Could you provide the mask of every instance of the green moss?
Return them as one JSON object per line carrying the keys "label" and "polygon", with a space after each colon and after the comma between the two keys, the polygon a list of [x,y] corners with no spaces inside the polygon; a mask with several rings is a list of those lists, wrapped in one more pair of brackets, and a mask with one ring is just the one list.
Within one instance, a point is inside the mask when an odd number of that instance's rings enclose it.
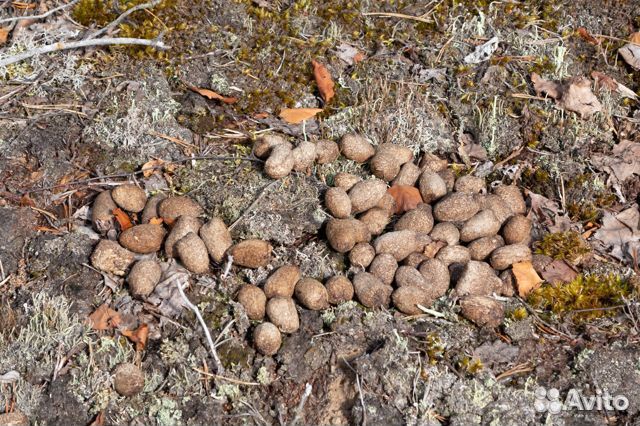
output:
{"label": "green moss", "polygon": [[444,356],[445,350],[445,346],[441,339],[438,335],[434,333],[430,333],[427,337],[425,343],[426,345],[425,352],[431,365],[437,364]]}
{"label": "green moss", "polygon": [[633,292],[633,286],[630,281],[614,274],[603,275],[599,274],[591,275],[581,275],[569,283],[546,284],[530,293],[527,300],[534,308],[543,309],[559,315],[572,314],[572,319],[578,322],[584,321],[604,316],[614,315],[618,313],[615,309],[611,310],[605,309],[625,303],[625,299],[629,298]]}
{"label": "green moss", "polygon": [[458,368],[462,371],[470,375],[474,375],[480,372],[484,367],[481,360],[465,356],[458,363]]}
{"label": "green moss", "polygon": [[559,260],[565,260],[575,264],[579,262],[583,257],[591,251],[590,247],[580,234],[574,231],[565,231],[567,232],[552,233],[546,234],[543,239],[537,242],[535,246],[536,253],[546,255]]}
{"label": "green moss", "polygon": [[508,315],[509,318],[515,321],[520,321],[526,319],[529,315],[527,310],[525,307],[521,306],[512,310]]}

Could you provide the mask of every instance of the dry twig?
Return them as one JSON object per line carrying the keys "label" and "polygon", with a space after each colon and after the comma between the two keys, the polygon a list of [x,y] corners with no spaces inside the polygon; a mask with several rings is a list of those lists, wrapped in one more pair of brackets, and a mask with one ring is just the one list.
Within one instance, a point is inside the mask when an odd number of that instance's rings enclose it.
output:
{"label": "dry twig", "polygon": [[72,6],[76,4],[80,0],[73,0],[72,2],[59,6],[44,13],[40,15],[31,15],[16,17],[8,18],[0,20],[0,24],[4,24],[6,23],[29,19],[30,20],[36,20],[43,19],[59,11]]}

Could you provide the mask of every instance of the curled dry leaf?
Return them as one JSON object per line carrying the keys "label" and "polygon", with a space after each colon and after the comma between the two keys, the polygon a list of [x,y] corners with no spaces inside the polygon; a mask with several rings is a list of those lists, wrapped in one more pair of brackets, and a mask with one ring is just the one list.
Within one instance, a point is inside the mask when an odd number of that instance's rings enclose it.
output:
{"label": "curled dry leaf", "polygon": [[219,94],[209,89],[203,88],[198,88],[194,86],[188,86],[189,89],[209,99],[219,100],[227,104],[232,104],[237,102],[237,98],[233,97],[226,97]]}
{"label": "curled dry leaf", "polygon": [[149,331],[149,327],[145,322],[136,329],[134,330],[123,330],[122,334],[127,337],[136,344],[136,351],[140,352],[140,351],[144,350],[148,339]]}
{"label": "curled dry leaf", "polygon": [[640,32],[637,32],[630,35],[630,42],[619,49],[619,53],[628,64],[636,70],[640,70]]}
{"label": "curled dry leaf", "polygon": [[127,213],[125,213],[122,209],[118,208],[117,208],[113,210],[113,214],[118,223],[122,232],[132,227],[133,225],[131,220]]}
{"label": "curled dry leaf", "polygon": [[119,313],[109,307],[107,303],[105,303],[95,310],[88,318],[88,322],[94,330],[105,330],[114,328],[118,326],[121,321]]}
{"label": "curled dry leaf", "polygon": [[154,159],[147,162],[142,166],[141,171],[143,172],[143,176],[147,178],[149,177],[158,169],[165,163],[162,159]]}
{"label": "curled dry leaf", "polygon": [[322,111],[322,109],[314,108],[297,108],[293,109],[282,109],[279,116],[288,123],[293,124],[298,124],[308,119],[312,118],[320,112]]}
{"label": "curled dry leaf", "polygon": [[325,66],[315,60],[312,60],[313,69],[314,75],[320,94],[324,101],[328,103],[333,97],[335,95],[334,88],[335,85],[329,72]]}
{"label": "curled dry leaf", "polygon": [[624,258],[630,254],[628,250],[640,241],[640,231],[639,227],[640,216],[640,212],[637,205],[635,205],[617,214],[605,212],[602,221],[602,227],[595,233],[593,238],[600,241],[607,247],[611,248],[611,255],[620,260],[626,259]]}
{"label": "curled dry leaf", "polygon": [[395,213],[399,214],[416,208],[423,200],[418,188],[412,186],[398,185],[390,188],[386,191],[394,198],[396,205]]}
{"label": "curled dry leaf", "polygon": [[537,273],[530,261],[513,263],[512,267],[512,271],[516,281],[518,292],[521,297],[525,297],[530,292],[540,287],[542,280]]}
{"label": "curled dry leaf", "polygon": [[584,77],[574,77],[564,82],[557,82],[544,79],[536,73],[532,73],[531,78],[535,90],[538,95],[545,93],[550,97],[556,100],[556,102],[561,108],[578,113],[582,118],[586,118],[594,113],[602,111],[602,106],[591,90],[591,81]]}
{"label": "curled dry leaf", "polygon": [[574,280],[578,275],[575,269],[570,266],[565,260],[555,260],[550,263],[544,269],[541,273],[544,280],[549,283],[553,284],[570,282]]}
{"label": "curled dry leaf", "polygon": [[601,72],[594,71],[590,74],[596,83],[596,86],[600,86],[606,88],[611,91],[619,93],[624,97],[633,99],[637,99],[638,97],[635,92],[619,82],[613,78]]}

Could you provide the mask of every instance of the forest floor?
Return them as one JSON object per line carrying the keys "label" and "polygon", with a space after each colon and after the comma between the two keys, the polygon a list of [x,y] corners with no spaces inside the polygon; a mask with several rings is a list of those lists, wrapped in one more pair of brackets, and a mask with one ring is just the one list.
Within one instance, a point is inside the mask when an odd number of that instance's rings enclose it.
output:
{"label": "forest floor", "polygon": [[[97,37],[161,38],[170,50],[130,46],[86,47],[36,56],[0,67],[0,425],[8,412],[21,413],[33,424],[356,424],[503,425],[640,424],[640,310],[637,288],[640,174],[640,73],[618,53],[640,26],[638,1],[512,1],[226,0],[161,0],[136,11]],[[304,275],[323,279],[346,269],[344,257],[330,249],[324,236],[323,193],[338,171],[370,176],[367,166],[343,159],[274,182],[250,156],[254,139],[268,132],[284,134],[292,141],[338,139],[347,132],[359,132],[375,144],[390,142],[444,157],[457,173],[482,172],[488,182],[516,183],[525,192],[533,225],[532,249],[563,262],[577,275],[563,285],[543,284],[537,299],[508,297],[505,321],[496,329],[482,329],[462,318],[455,300],[445,296],[431,308],[437,313],[406,317],[393,309],[369,310],[352,301],[321,312],[300,309],[301,329],[285,338],[276,356],[262,356],[250,345],[251,322],[233,296],[242,282],[261,283],[274,267],[288,262],[299,265]],[[233,237],[268,239],[275,248],[272,265],[252,271],[233,267],[229,279],[222,279],[224,265],[214,265],[210,273],[194,277],[186,295],[200,308],[215,339],[225,328],[218,350],[229,380],[205,375],[212,366],[202,329],[191,312],[164,312],[152,303],[133,301],[124,286],[87,265],[98,238],[86,218],[96,193],[125,181],[137,181],[149,191],[189,195],[203,206],[207,214],[234,224]],[[86,39],[140,1],[81,0],[38,19],[7,20],[12,17],[44,14],[65,3],[58,1],[0,1],[0,61],[42,45]],[[87,325],[87,317],[103,304],[150,326],[149,340],[142,352],[117,329],[97,331]],[[561,402],[575,390],[584,396],[618,395],[629,400],[624,410],[567,408],[552,413],[539,407],[546,399],[535,390],[557,388]],[[592,104],[571,109],[566,98],[534,90],[533,74],[550,81],[563,81],[566,92],[576,76],[587,78],[601,107],[592,114]],[[112,370],[124,361],[140,363],[146,378],[143,392],[125,399],[113,390]],[[335,97],[324,105],[314,79],[312,59],[325,65],[335,82]],[[299,125],[278,117],[282,108],[323,108],[319,114]],[[465,57],[494,37],[499,41],[483,61],[467,64]],[[209,99],[194,89],[208,89],[221,96]],[[153,173],[140,172],[145,163],[157,167]],[[312,393],[302,398],[308,383]]]}

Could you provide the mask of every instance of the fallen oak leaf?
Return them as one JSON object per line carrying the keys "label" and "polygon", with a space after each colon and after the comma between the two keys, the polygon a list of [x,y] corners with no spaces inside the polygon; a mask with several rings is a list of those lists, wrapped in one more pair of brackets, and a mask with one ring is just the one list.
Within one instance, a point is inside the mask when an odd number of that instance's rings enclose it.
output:
{"label": "fallen oak leaf", "polygon": [[129,216],[123,210],[119,208],[115,208],[112,212],[119,225],[120,225],[121,231],[125,231],[133,226],[132,222]]}
{"label": "fallen oak leaf", "polygon": [[286,121],[287,123],[292,124],[298,124],[313,117],[324,110],[317,108],[297,108],[289,109],[285,108],[280,111],[279,117]]}
{"label": "fallen oak leaf", "polygon": [[314,76],[321,96],[326,104],[333,98],[335,94],[334,90],[335,84],[332,79],[331,75],[325,66],[315,60],[312,60],[313,70]]}
{"label": "fallen oak leaf", "polygon": [[590,74],[596,83],[596,85],[601,84],[601,86],[606,88],[612,91],[619,93],[624,97],[633,99],[637,99],[638,95],[634,91],[630,89],[613,78],[601,72],[594,71]]}
{"label": "fallen oak leaf", "polygon": [[147,178],[149,177],[158,169],[165,163],[162,159],[153,159],[143,164],[141,171],[143,172],[143,176]]}
{"label": "fallen oak leaf", "polygon": [[418,188],[411,186],[401,185],[391,186],[387,191],[395,200],[395,213],[398,214],[414,209],[421,203],[423,203],[423,200]]}
{"label": "fallen oak leaf", "polygon": [[564,260],[554,260],[546,266],[541,273],[543,280],[551,284],[564,283],[573,281],[578,275],[575,269],[568,263]]}
{"label": "fallen oak leaf", "polygon": [[204,88],[198,88],[194,86],[187,86],[190,90],[195,92],[209,99],[215,100],[219,100],[227,104],[232,104],[237,102],[237,98],[231,97],[227,97],[223,96],[212,90]]}
{"label": "fallen oak leaf", "polygon": [[540,287],[543,281],[537,273],[530,261],[513,263],[512,267],[512,271],[516,281],[518,292],[521,297],[525,297],[530,292]]}
{"label": "fallen oak leaf", "polygon": [[123,330],[122,334],[128,338],[136,344],[136,351],[139,352],[145,349],[148,338],[149,332],[149,327],[145,322],[136,329],[134,330]]}
{"label": "fallen oak leaf", "polygon": [[591,90],[591,81],[584,77],[574,77],[564,82],[558,82],[547,80],[542,78],[536,73],[532,73],[531,78],[534,85],[534,89],[538,95],[545,93],[550,97],[556,100],[557,104],[564,109],[578,113],[583,118],[587,118],[594,113],[602,110],[601,104]]}
{"label": "fallen oak leaf", "polygon": [[91,314],[88,317],[87,321],[91,327],[95,330],[104,330],[111,329],[117,327],[121,320],[119,313],[109,307],[107,303],[104,303]]}

